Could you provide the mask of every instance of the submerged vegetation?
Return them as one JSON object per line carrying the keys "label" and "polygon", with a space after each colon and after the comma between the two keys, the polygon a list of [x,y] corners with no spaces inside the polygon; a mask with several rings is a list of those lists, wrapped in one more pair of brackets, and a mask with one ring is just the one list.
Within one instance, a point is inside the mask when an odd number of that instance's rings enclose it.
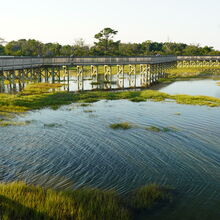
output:
{"label": "submerged vegetation", "polygon": [[28,185],[22,182],[15,182],[11,183],[0,183],[0,219],[8,220],[19,219],[27,220],[32,219],[61,219],[63,220],[68,219],[83,220],[81,219],[102,220],[104,219],[109,220],[113,219],[124,220],[135,219],[135,211],[148,211],[153,209],[159,204],[169,204],[172,200],[172,195],[170,189],[153,184],[142,187],[125,196],[120,196],[114,191],[105,191],[97,189],[85,188],[69,191],[57,191],[50,189],[46,189],[39,186]]}
{"label": "submerged vegetation", "polygon": [[177,131],[178,129],[174,127],[165,127],[161,128],[154,126],[148,126],[150,127],[146,127],[145,130],[156,132],[164,132]]}
{"label": "submerged vegetation", "polygon": [[63,125],[56,123],[51,123],[47,124],[44,124],[44,127],[47,128],[55,128],[60,127]]}
{"label": "submerged vegetation", "polygon": [[27,125],[31,123],[31,121],[16,121],[8,120],[0,119],[0,127],[15,126],[23,126]]}
{"label": "submerged vegetation", "polygon": [[161,129],[157,127],[153,126],[149,126],[151,127],[146,127],[145,129],[150,131],[159,132],[161,131]]}
{"label": "submerged vegetation", "polygon": [[65,85],[64,84],[58,83],[32,83],[34,84],[30,84],[26,86],[26,87],[20,94],[24,95],[28,95],[32,94],[30,95],[36,94],[47,93],[51,91],[54,92],[56,88],[57,89],[60,88]]}
{"label": "submerged vegetation", "polygon": [[94,111],[89,109],[87,110],[82,111],[85,113],[92,113]]}
{"label": "submerged vegetation", "polygon": [[128,122],[123,122],[121,123],[110,124],[112,125],[108,126],[113,129],[124,129],[124,130],[132,128],[132,125]]}
{"label": "submerged vegetation", "polygon": [[137,211],[145,210],[147,209],[148,210],[152,209],[158,205],[164,202],[172,202],[172,198],[171,193],[170,194],[171,189],[167,187],[162,187],[155,184],[151,184],[149,185],[143,186],[132,192],[129,198],[129,203],[131,207]]}

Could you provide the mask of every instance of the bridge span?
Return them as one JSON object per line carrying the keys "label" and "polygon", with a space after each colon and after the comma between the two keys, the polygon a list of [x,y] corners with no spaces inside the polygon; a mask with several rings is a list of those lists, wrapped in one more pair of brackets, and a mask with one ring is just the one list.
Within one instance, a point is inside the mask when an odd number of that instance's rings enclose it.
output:
{"label": "bridge span", "polygon": [[[109,87],[111,88],[113,70],[118,79],[123,79],[127,76],[129,83],[129,88],[137,88],[137,77],[140,82],[140,87],[146,87],[156,82],[161,78],[166,77],[166,70],[179,67],[203,67],[220,66],[220,56],[154,56],[132,57],[48,57],[24,57],[0,56],[0,87],[1,91],[4,91],[5,81],[8,81],[8,84],[13,85],[18,82],[24,84],[25,81],[31,81],[46,82],[50,81],[54,83],[57,79],[59,82],[62,77],[69,82],[69,70],[74,68],[76,73],[79,87],[79,90],[83,90],[85,77],[88,72],[91,79],[91,83],[98,84],[98,81],[109,83]],[[120,85],[124,88],[124,82]],[[100,75],[100,69],[102,69],[102,73]]]}
{"label": "bridge span", "polygon": [[33,57],[0,57],[0,70],[4,71],[13,70],[17,70],[27,68],[32,68],[46,66],[72,66],[101,65],[130,65],[139,64],[162,64],[166,63],[175,62],[177,61],[177,57],[173,56],[151,56],[147,57],[53,57],[49,58]]}

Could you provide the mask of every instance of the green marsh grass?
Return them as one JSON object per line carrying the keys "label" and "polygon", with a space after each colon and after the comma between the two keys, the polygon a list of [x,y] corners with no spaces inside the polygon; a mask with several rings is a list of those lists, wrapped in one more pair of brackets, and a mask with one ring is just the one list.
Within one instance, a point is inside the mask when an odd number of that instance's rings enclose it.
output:
{"label": "green marsh grass", "polygon": [[173,114],[179,116],[182,114],[180,112],[176,112],[176,113]]}
{"label": "green marsh grass", "polygon": [[0,127],[16,126],[25,126],[30,124],[32,122],[30,121],[19,121],[5,120],[0,120]]}
{"label": "green marsh grass", "polygon": [[61,127],[62,127],[62,125],[57,123],[50,123],[48,124],[44,124],[44,127],[47,128],[53,128],[56,127],[54,128]]}
{"label": "green marsh grass", "polygon": [[160,128],[155,126],[148,126],[150,127],[146,127],[145,130],[156,132],[165,132],[178,131],[178,129],[174,127],[164,127]]}
{"label": "green marsh grass", "polygon": [[82,112],[87,113],[91,113],[95,111],[91,110],[85,110]]}
{"label": "green marsh grass", "polygon": [[51,90],[53,90],[61,88],[61,87],[65,85],[64,84],[58,83],[34,83],[27,85],[23,91],[21,92],[20,93],[20,94],[25,95],[32,94],[30,95],[34,94],[47,93]]}
{"label": "green marsh grass", "polygon": [[11,183],[0,183],[0,219],[9,220],[19,219],[26,220],[33,219],[38,220],[42,219],[59,220],[70,220],[68,219],[81,220],[87,219],[94,220],[111,220],[115,219],[120,220],[126,220],[135,219],[135,215],[134,211],[142,209],[149,210],[162,202],[170,202],[171,196],[167,188],[160,187],[154,184],[142,187],[127,195],[126,197],[118,195],[115,191],[105,191],[97,189],[85,188],[69,191],[56,191],[52,189],[48,189],[38,186],[28,185],[22,182],[13,182]]}
{"label": "green marsh grass", "polygon": [[167,78],[163,78],[159,79],[159,82],[162,83],[171,83],[177,81],[183,81],[197,79],[209,79],[218,80],[220,75],[220,66],[216,67],[180,67],[171,69],[166,71],[167,75]]}
{"label": "green marsh grass", "polygon": [[146,127],[145,130],[147,130],[155,132],[160,132],[162,130],[160,128],[153,126],[148,126],[150,127]]}
{"label": "green marsh grass", "polygon": [[123,123],[118,123],[110,124],[109,127],[113,129],[123,129],[124,130],[129,129],[133,127],[129,122],[121,122]]}
{"label": "green marsh grass", "polygon": [[[159,101],[174,100],[177,104],[199,105],[203,105],[213,107],[220,107],[220,99],[218,98],[206,96],[177,95],[169,95],[169,94],[154,90],[130,91],[97,91],[77,92],[73,93],[67,92],[49,92],[50,86],[55,87],[60,86],[60,84],[56,85],[52,84],[45,84],[37,86],[36,83],[32,88],[37,88],[32,95],[32,89],[28,91],[28,87],[24,92],[19,93],[15,95],[11,94],[4,94],[0,93],[0,116],[8,118],[20,113],[23,113],[32,110],[46,108],[50,108],[55,110],[62,105],[67,105],[73,103],[78,103],[83,106],[87,105],[90,103],[96,102],[100,100],[115,100],[126,99],[134,102],[151,101]],[[37,89],[43,87],[43,86],[47,87],[44,89]],[[41,92],[46,91],[48,92]]]}
{"label": "green marsh grass", "polygon": [[83,103],[79,105],[82,107],[87,107],[92,105],[87,103]]}
{"label": "green marsh grass", "polygon": [[129,198],[129,204],[134,210],[139,211],[146,210],[150,210],[154,208],[158,205],[161,205],[161,203],[171,203],[172,201],[171,188],[167,187],[163,187],[155,184],[151,184],[149,185],[143,186],[139,188],[130,194],[128,198]]}

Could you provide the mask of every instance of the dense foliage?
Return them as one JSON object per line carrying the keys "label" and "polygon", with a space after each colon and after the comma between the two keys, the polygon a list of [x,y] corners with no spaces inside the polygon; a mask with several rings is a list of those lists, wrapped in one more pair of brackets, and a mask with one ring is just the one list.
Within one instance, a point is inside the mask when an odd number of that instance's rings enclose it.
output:
{"label": "dense foliage", "polygon": [[78,40],[72,45],[62,45],[58,43],[43,43],[39,41],[32,39],[27,40],[25,39],[21,39],[17,41],[13,41],[6,43],[4,39],[0,38],[0,55],[27,56],[48,56],[46,57],[55,56],[137,56],[154,55],[158,54],[163,55],[220,55],[220,51],[216,51],[213,47],[206,46],[201,48],[199,45],[188,45],[183,43],[167,42],[161,43],[148,40],[141,43],[123,43],[119,41],[114,41],[114,36],[119,32],[110,28],[105,28],[94,36],[95,40],[94,45],[90,46],[86,45],[82,39]]}

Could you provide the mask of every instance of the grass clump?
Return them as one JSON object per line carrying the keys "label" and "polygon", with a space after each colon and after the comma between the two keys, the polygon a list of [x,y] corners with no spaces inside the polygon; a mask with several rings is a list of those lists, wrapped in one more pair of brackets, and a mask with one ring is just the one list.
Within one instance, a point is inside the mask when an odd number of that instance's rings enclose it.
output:
{"label": "grass clump", "polygon": [[33,94],[47,93],[51,90],[53,90],[61,88],[61,87],[65,85],[64,84],[58,83],[34,83],[27,85],[23,91],[20,93],[24,95]]}
{"label": "grass clump", "polygon": [[9,220],[19,219],[26,220],[32,219],[39,220],[45,219],[46,220],[67,220],[71,219],[78,220],[88,219],[93,220],[111,220],[115,219],[120,220],[127,220],[136,219],[135,211],[140,210],[149,210],[160,204],[171,201],[171,195],[167,188],[161,187],[154,184],[142,187],[127,195],[126,197],[120,196],[114,191],[105,191],[97,189],[85,188],[69,191],[57,191],[50,189],[46,189],[39,186],[28,185],[22,182],[14,182],[10,183],[0,183],[0,219]]}
{"label": "grass clump", "polygon": [[92,110],[85,110],[82,112],[87,113],[92,113],[94,111]]}
{"label": "grass clump", "polygon": [[174,127],[165,127],[161,128],[154,126],[148,126],[150,127],[146,127],[145,130],[156,132],[165,132],[178,131],[178,129]]}
{"label": "grass clump", "polygon": [[87,107],[92,105],[88,103],[87,103],[83,103],[79,105],[82,107]]}
{"label": "grass clump", "polygon": [[173,114],[179,116],[182,114],[180,112],[176,112],[176,113]]}
{"label": "grass clump", "polygon": [[166,187],[162,187],[155,184],[149,184],[151,185],[144,186],[139,188],[133,192],[131,194],[129,197],[129,205],[136,211],[150,210],[163,203],[168,203],[172,202],[172,200],[171,189],[170,189]]}
{"label": "grass clump", "polygon": [[97,190],[90,189],[84,190],[78,190],[71,192],[60,192],[49,189],[45,189],[39,186],[33,186],[20,182],[15,182],[17,183],[0,184],[0,219],[6,219],[10,220],[17,219],[57,219],[67,220],[70,219],[78,220],[85,219],[123,219],[129,219],[129,212],[119,204],[116,193],[108,191],[104,192]]}
{"label": "grass clump", "polygon": [[120,123],[116,123],[109,125],[110,128],[115,129],[122,129],[126,130],[132,128],[132,125],[128,122],[124,122]]}
{"label": "grass clump", "polygon": [[147,130],[155,132],[160,132],[162,130],[160,128],[153,126],[148,126],[150,127],[146,127],[145,130]]}
{"label": "grass clump", "polygon": [[198,96],[182,95],[174,95],[170,97],[175,100],[178,104],[182,104],[199,105],[205,105],[211,107],[219,107],[220,105],[220,99],[218,98],[206,96]]}
{"label": "grass clump", "polygon": [[217,85],[220,86],[220,82],[217,82]]}
{"label": "grass clump", "polygon": [[142,97],[136,97],[129,99],[130,101],[135,102],[145,102],[146,100],[146,98]]}
{"label": "grass clump", "polygon": [[24,122],[18,121],[4,120],[0,120],[0,127],[16,126],[25,126],[31,123],[31,121],[22,121]]}
{"label": "grass clump", "polygon": [[189,80],[195,78],[205,78],[203,79],[209,78],[214,76],[218,76],[220,73],[219,69],[220,67],[220,66],[216,67],[180,67],[168,70],[168,79],[173,80],[179,79],[177,80]]}
{"label": "grass clump", "polygon": [[44,127],[47,128],[51,128],[56,127],[54,128],[59,127],[63,126],[62,125],[57,123],[50,123],[48,124],[44,124]]}

